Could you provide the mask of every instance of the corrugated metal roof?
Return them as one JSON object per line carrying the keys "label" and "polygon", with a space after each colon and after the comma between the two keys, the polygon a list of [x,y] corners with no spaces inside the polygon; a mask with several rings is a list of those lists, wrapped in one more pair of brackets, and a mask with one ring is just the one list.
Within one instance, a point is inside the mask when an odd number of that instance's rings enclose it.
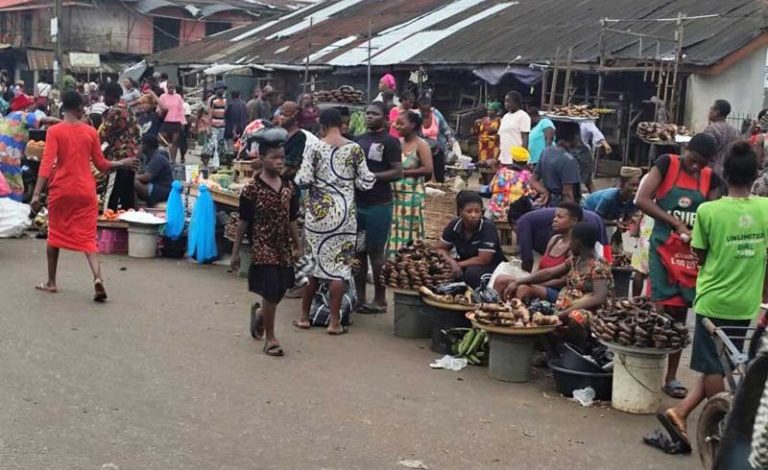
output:
{"label": "corrugated metal roof", "polygon": [[[717,14],[717,18],[685,21],[684,50],[686,63],[696,65],[712,65],[764,33],[768,24],[762,0],[647,0],[643,3],[630,0],[516,0],[332,0],[309,6],[278,19],[241,27],[191,45],[158,53],[149,59],[154,63],[258,63],[304,64],[308,54],[313,65],[354,66],[365,65],[368,55],[368,29],[370,20],[373,34],[371,41],[372,64],[379,66],[430,64],[457,65],[527,63],[552,60],[559,45],[563,56],[568,47],[574,47],[573,61],[583,63],[596,63],[599,56],[600,18],[633,19],[609,26],[616,29],[673,39],[677,28],[674,21],[658,22],[651,19],[676,18],[679,13],[689,16]],[[614,59],[639,59],[641,48],[637,37],[608,32],[605,36],[606,51]],[[656,40],[645,38],[642,45],[642,56],[648,58],[657,54]],[[658,50],[662,56],[675,51],[674,41],[659,41]]]}

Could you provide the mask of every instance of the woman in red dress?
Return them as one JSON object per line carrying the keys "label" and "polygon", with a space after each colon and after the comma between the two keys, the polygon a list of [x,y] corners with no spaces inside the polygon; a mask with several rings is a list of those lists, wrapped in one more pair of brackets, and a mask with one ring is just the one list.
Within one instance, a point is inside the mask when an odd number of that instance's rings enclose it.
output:
{"label": "woman in red dress", "polygon": [[37,285],[36,289],[51,293],[57,292],[56,273],[60,248],[84,252],[94,276],[94,301],[103,302],[107,298],[97,256],[96,231],[98,215],[98,205],[95,182],[90,166],[91,162],[103,173],[119,168],[134,168],[137,161],[133,158],[110,162],[103,155],[99,138],[96,130],[81,121],[84,114],[82,97],[72,90],[63,94],[62,105],[63,121],[48,130],[44,152],[38,178],[31,203],[35,212],[41,208],[40,199],[41,191],[48,185],[49,230],[47,244],[48,282]]}

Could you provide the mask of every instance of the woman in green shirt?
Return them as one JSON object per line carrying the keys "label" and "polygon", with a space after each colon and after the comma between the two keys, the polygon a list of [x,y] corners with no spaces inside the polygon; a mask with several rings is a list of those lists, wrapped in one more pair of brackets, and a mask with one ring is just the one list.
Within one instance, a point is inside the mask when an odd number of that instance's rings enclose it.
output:
{"label": "woman in green shirt", "polygon": [[[756,316],[766,300],[766,251],[768,247],[768,198],[751,196],[750,191],[758,173],[757,157],[747,142],[738,142],[732,145],[724,161],[724,178],[727,184],[728,196],[715,201],[703,203],[698,207],[691,245],[701,265],[696,284],[696,295],[693,306],[696,316],[696,323],[690,368],[702,374],[685,399],[676,406],[660,414],[658,418],[683,449],[690,450],[686,426],[686,418],[704,399],[724,391],[723,370],[714,341],[701,322],[707,317],[729,335],[738,335],[744,331],[728,327],[745,328]],[[736,346],[741,349],[743,341],[734,339]]]}

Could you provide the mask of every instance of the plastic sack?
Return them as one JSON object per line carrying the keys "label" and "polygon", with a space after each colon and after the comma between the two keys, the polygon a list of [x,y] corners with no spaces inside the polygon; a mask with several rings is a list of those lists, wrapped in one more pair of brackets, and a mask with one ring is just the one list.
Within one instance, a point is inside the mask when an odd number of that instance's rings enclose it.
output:
{"label": "plastic sack", "polygon": [[493,272],[489,284],[490,286],[494,286],[499,275],[504,275],[512,277],[514,279],[520,279],[529,276],[530,274],[522,269],[521,264],[521,260],[517,258],[512,258],[511,261],[505,261],[500,263]]}
{"label": "plastic sack", "polygon": [[478,304],[483,303],[500,303],[500,298],[498,293],[489,283],[492,277],[492,274],[486,274],[481,277],[480,285],[473,292],[472,298],[474,303]]}
{"label": "plastic sack", "polygon": [[21,237],[26,229],[31,226],[31,221],[29,218],[30,210],[30,206],[8,198],[0,198],[0,238],[14,238]]}
{"label": "plastic sack", "polygon": [[215,237],[216,223],[216,217],[214,203],[211,195],[206,185],[200,185],[198,198],[193,209],[188,238],[188,250],[189,256],[195,259],[199,263],[211,262],[217,258],[217,249]]}
{"label": "plastic sack", "polygon": [[468,287],[465,282],[454,282],[452,283],[442,284],[435,289],[435,293],[441,295],[452,295],[463,294],[467,291]]}
{"label": "plastic sack", "polygon": [[[309,317],[310,325],[326,327],[330,324],[330,310],[329,305],[330,301],[329,282],[321,282],[321,283],[313,297]],[[341,325],[345,326],[349,325],[351,313],[357,306],[357,297],[354,282],[347,282],[347,289],[343,296],[340,311],[340,321]]]}
{"label": "plastic sack", "polygon": [[595,396],[595,390],[591,387],[587,387],[582,389],[577,389],[573,391],[573,400],[578,402],[581,405],[585,407],[591,406],[594,402]]}
{"label": "plastic sack", "polygon": [[697,258],[693,253],[689,244],[677,233],[672,233],[668,239],[656,249],[661,262],[667,270],[670,281],[674,282],[685,288],[695,288],[699,268]]}
{"label": "plastic sack", "polygon": [[180,181],[174,181],[167,201],[166,214],[165,236],[172,240],[178,240],[183,233],[185,222],[185,212],[182,197],[182,190],[183,186]]}
{"label": "plastic sack", "polygon": [[443,369],[455,371],[460,371],[468,365],[468,360],[464,358],[459,358],[453,357],[449,355],[446,355],[441,358],[437,360],[430,364],[430,367],[434,369]]}

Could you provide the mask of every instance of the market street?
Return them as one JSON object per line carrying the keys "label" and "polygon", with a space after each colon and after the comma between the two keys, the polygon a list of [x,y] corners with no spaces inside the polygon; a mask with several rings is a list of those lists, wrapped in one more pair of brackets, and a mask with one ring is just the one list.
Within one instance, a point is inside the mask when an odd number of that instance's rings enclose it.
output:
{"label": "market street", "polygon": [[[44,241],[28,239],[0,241],[0,352],[3,374],[0,384],[0,469],[402,469],[399,460],[420,460],[431,470],[544,468],[599,469],[699,469],[699,456],[671,457],[642,444],[641,437],[659,425],[653,416],[630,416],[605,407],[585,408],[558,396],[544,370],[536,369],[533,383],[514,385],[490,380],[486,368],[472,367],[457,373],[431,370],[427,365],[437,356],[428,350],[428,340],[404,340],[392,336],[392,315],[356,316],[350,335],[330,338],[322,329],[301,332],[291,326],[300,301],[288,299],[279,306],[277,333],[287,353],[283,359],[268,358],[248,333],[246,313],[255,296],[246,292],[246,280],[234,278],[222,266],[200,266],[185,261],[141,260],[115,256],[102,256],[105,281],[110,297],[105,306],[92,303],[88,268],[82,255],[65,251],[60,262],[60,293],[51,296],[32,289],[44,276]],[[689,384],[692,378],[686,367],[682,379]]]}

